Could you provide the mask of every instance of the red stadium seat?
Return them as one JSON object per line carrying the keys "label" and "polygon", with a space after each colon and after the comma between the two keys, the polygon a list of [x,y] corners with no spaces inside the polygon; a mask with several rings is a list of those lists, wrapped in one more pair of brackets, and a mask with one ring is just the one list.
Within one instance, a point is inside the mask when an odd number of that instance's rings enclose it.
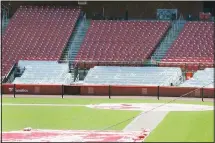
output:
{"label": "red stadium seat", "polygon": [[87,32],[78,54],[76,57],[76,60],[82,60],[84,59],[88,61],[90,60],[101,61],[105,61],[109,65],[117,65],[109,62],[114,61],[141,61],[149,58],[155,48],[157,44],[168,29],[170,25],[170,22],[165,22],[155,21],[157,22],[149,21],[115,21],[95,20],[97,21],[92,21],[90,26]]}
{"label": "red stadium seat", "polygon": [[[214,49],[214,42],[213,44],[214,36],[213,38],[214,30],[214,22],[189,22],[185,24],[184,28],[177,38],[173,43],[167,53],[163,60],[160,62],[173,62],[192,63],[198,63],[202,64],[207,63],[210,65],[213,65]],[[196,70],[198,66],[191,65],[189,67],[188,65],[188,70]]]}
{"label": "red stadium seat", "polygon": [[33,6],[21,6],[15,13],[9,23],[6,29],[2,38],[2,61],[5,67],[2,74],[3,76],[7,74],[14,63],[20,60],[59,60],[63,50],[66,45],[73,30],[76,22],[80,13],[80,9],[73,9],[65,7]]}

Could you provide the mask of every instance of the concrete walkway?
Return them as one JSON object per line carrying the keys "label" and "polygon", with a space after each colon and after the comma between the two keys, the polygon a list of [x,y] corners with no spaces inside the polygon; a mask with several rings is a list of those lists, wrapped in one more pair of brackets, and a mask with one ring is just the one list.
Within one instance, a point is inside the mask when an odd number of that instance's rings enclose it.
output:
{"label": "concrete walkway", "polygon": [[150,112],[143,114],[142,113],[127,125],[123,130],[124,131],[140,131],[144,129],[149,129],[151,131],[156,128],[156,127],[164,118],[168,113],[170,111],[153,111],[155,112]]}

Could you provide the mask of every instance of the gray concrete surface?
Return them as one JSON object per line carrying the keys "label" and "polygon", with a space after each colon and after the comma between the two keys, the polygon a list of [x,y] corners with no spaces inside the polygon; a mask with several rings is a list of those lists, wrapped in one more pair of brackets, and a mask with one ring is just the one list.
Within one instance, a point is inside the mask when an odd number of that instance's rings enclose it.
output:
{"label": "gray concrete surface", "polygon": [[150,112],[143,114],[142,113],[128,124],[123,130],[124,131],[140,131],[144,129],[149,129],[151,131],[157,127],[157,126],[164,118],[168,113],[170,111],[155,111],[157,112],[153,111],[155,112]]}

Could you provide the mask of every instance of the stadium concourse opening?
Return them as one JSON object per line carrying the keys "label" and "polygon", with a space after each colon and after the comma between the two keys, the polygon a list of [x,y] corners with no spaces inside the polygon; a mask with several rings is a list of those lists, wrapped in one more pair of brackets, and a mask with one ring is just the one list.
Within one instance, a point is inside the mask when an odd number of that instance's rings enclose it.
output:
{"label": "stadium concourse opening", "polygon": [[[202,94],[198,92],[191,96],[202,97],[212,97],[211,93],[214,89],[213,79],[214,65],[214,11],[206,2],[200,2],[192,3],[193,10],[184,8],[184,5],[191,5],[191,2],[99,2],[18,2],[5,2],[2,2],[2,19],[3,23],[2,44],[2,70],[3,94],[49,94],[61,95],[66,94],[95,95],[118,95],[169,96],[177,96],[181,93],[189,91],[195,88],[202,88]],[[146,7],[150,7],[153,12],[148,11]],[[113,5],[122,8],[120,10]],[[55,90],[50,90],[55,86]],[[124,88],[123,92],[120,88]]]}

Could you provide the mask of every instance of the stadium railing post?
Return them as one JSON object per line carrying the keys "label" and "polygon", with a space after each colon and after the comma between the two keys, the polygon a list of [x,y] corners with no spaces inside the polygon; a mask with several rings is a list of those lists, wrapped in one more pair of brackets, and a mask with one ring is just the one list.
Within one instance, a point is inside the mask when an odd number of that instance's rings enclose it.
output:
{"label": "stadium railing post", "polygon": [[204,102],[204,98],[203,100],[204,96],[204,91],[203,93],[204,89],[202,87],[201,90],[202,102]]}
{"label": "stadium railing post", "polygon": [[109,98],[110,100],[111,98],[111,89],[110,88],[111,88],[109,84]]}
{"label": "stadium railing post", "polygon": [[62,100],[64,97],[63,98],[64,93],[64,85],[62,83]]}
{"label": "stadium railing post", "polygon": [[15,97],[16,91],[16,84],[14,84],[13,87],[14,91],[13,89],[14,98],[17,98]]}
{"label": "stadium railing post", "polygon": [[157,90],[158,88],[157,95],[158,101],[159,99],[159,93],[160,95],[159,90],[159,85],[158,87]]}

